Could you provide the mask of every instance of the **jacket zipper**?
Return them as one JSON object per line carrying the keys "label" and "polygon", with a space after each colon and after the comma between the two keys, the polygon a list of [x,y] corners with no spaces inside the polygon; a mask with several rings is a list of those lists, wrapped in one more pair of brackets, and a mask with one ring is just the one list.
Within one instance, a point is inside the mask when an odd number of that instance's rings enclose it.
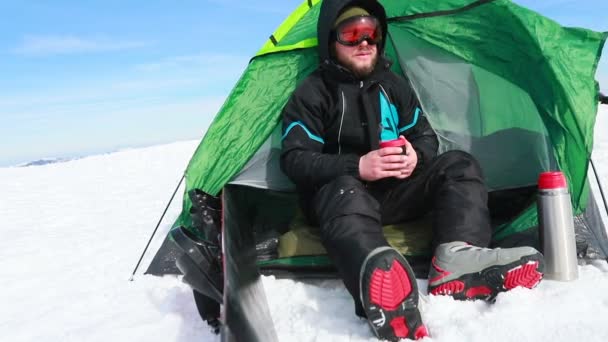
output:
{"label": "jacket zipper", "polygon": [[344,119],[346,102],[345,99],[344,91],[342,89],[341,93],[342,103],[342,109],[340,125],[338,137],[338,153],[340,156],[341,152],[341,141],[340,143],[341,137],[341,133],[343,125],[343,121]]}
{"label": "jacket zipper", "polygon": [[380,83],[379,85],[380,89],[386,98],[389,102],[389,103],[393,103],[388,94],[384,88]]}

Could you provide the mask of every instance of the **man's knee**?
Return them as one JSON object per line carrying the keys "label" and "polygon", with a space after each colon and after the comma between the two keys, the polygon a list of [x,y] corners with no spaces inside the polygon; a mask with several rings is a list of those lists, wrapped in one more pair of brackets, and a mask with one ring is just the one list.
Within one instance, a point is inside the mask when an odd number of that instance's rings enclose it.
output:
{"label": "man's knee", "polygon": [[350,215],[360,215],[367,216],[379,221],[380,217],[380,206],[376,199],[369,193],[362,181],[352,176],[340,176],[322,187],[315,196],[313,205],[317,215],[321,223],[330,221],[336,217]]}
{"label": "man's knee", "polygon": [[438,163],[440,163],[443,170],[449,177],[463,178],[478,178],[483,179],[483,175],[481,167],[479,163],[474,156],[466,152],[457,150],[449,151],[439,156]]}
{"label": "man's knee", "polygon": [[353,176],[345,175],[344,176],[340,176],[329,182],[322,187],[321,188],[318,193],[321,194],[331,193],[335,193],[336,191],[340,191],[340,189],[349,188],[366,189],[362,181]]}

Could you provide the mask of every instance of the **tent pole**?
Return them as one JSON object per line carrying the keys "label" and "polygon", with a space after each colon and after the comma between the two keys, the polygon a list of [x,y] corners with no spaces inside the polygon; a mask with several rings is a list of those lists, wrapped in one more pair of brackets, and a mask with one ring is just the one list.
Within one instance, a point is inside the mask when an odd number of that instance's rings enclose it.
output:
{"label": "tent pole", "polygon": [[130,281],[134,281],[134,276],[146,252],[162,221],[176,194],[182,183],[185,178],[185,172],[181,178],[170,199],[159,220],[142,253],[137,263],[129,280]]}
{"label": "tent pole", "polygon": [[[606,199],[601,182],[594,163],[592,158],[590,156],[589,160],[593,170],[600,193],[604,206],[606,214],[608,215],[608,205]],[[608,226],[604,225],[604,233],[608,235]],[[606,258],[606,261],[608,261],[608,252],[607,254],[604,250],[604,254]],[[600,216],[600,221],[604,221],[601,218]]]}
{"label": "tent pole", "polygon": [[589,159],[597,182],[603,202],[606,213],[608,213],[608,206],[601,182],[595,166],[592,158]]}

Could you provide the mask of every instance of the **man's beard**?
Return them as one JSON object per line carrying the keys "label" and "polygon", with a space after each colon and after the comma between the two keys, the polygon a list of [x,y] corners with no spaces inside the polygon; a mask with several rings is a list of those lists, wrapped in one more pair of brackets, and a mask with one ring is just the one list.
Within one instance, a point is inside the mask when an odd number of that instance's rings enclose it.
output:
{"label": "man's beard", "polygon": [[378,54],[376,53],[373,58],[370,64],[362,67],[357,66],[356,64],[350,61],[339,61],[343,66],[352,72],[357,79],[361,79],[365,78],[371,74],[374,70],[378,61]]}

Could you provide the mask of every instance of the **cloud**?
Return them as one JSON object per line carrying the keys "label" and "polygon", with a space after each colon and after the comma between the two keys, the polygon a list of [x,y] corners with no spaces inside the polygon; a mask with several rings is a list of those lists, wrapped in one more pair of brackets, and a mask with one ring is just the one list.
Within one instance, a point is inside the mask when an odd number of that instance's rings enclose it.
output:
{"label": "cloud", "polygon": [[5,122],[35,120],[42,118],[67,118],[80,115],[78,113],[100,114],[125,108],[135,108],[173,102],[178,102],[193,99],[225,97],[229,90],[232,82],[236,80],[237,76],[233,75],[229,83],[225,74],[222,78],[205,78],[206,72],[184,72],[174,76],[170,71],[167,75],[154,73],[142,75],[126,74],[122,77],[98,82],[78,82],[60,83],[51,89],[44,86],[0,94],[0,116]]}
{"label": "cloud", "polygon": [[50,89],[47,85],[34,86],[23,89],[15,89],[0,94],[0,116],[4,119],[36,119],[42,116],[68,116],[79,112],[96,113],[123,107],[127,108],[159,103],[187,98],[200,98],[204,96],[226,96],[246,67],[249,59],[238,55],[198,53],[200,54],[169,56],[137,65],[127,66],[120,76],[100,81],[90,75],[73,79],[68,82],[58,81]]}
{"label": "cloud", "polygon": [[13,52],[17,54],[37,56],[44,55],[74,54],[103,52],[123,50],[135,49],[147,46],[150,43],[139,41],[116,40],[105,37],[85,38],[65,35],[67,36],[25,36],[19,46],[13,49]]}
{"label": "cloud", "polygon": [[160,71],[168,69],[188,69],[199,68],[218,69],[216,68],[222,69],[228,66],[237,66],[237,69],[243,70],[249,61],[250,57],[225,54],[213,54],[201,53],[200,54],[173,56],[166,57],[156,61],[139,64],[135,68],[140,71],[149,72]]}
{"label": "cloud", "polygon": [[187,139],[200,139],[225,100],[225,96],[208,96],[200,98],[157,103],[144,103],[133,106],[121,106],[117,108],[103,108],[103,113],[93,113],[80,108],[79,115],[65,120],[48,113],[16,124],[22,129],[16,133],[14,127],[4,127],[0,124],[0,131],[7,145],[0,144],[0,167],[50,156],[65,157],[112,151],[118,147],[137,146],[144,146]]}
{"label": "cloud", "polygon": [[288,15],[290,10],[294,10],[296,8],[290,8],[286,9],[283,1],[275,0],[267,0],[263,2],[257,2],[251,3],[246,1],[238,0],[207,0],[209,3],[235,9],[245,10],[254,12],[263,13],[272,13]]}
{"label": "cloud", "polygon": [[159,77],[163,76],[174,78],[180,76],[185,79],[198,79],[199,82],[211,85],[218,89],[234,83],[247,67],[250,57],[239,55],[227,54],[207,53],[203,52],[198,54],[171,56],[138,64],[133,68],[144,77],[154,76]]}
{"label": "cloud", "polygon": [[15,108],[50,107],[59,105],[63,105],[87,103],[96,103],[102,101],[106,101],[111,102],[126,98],[132,99],[144,95],[151,96],[172,89],[178,89],[185,87],[198,86],[198,80],[194,78],[185,78],[165,79],[148,78],[146,79],[120,79],[102,83],[92,84],[81,83],[77,84],[59,86],[53,89],[39,88],[34,88],[9,94],[4,94],[0,95],[0,107],[4,111]]}
{"label": "cloud", "polygon": [[579,0],[514,0],[514,2],[525,7],[535,8],[538,10],[543,11],[556,9],[558,10],[563,7],[579,3]]}

